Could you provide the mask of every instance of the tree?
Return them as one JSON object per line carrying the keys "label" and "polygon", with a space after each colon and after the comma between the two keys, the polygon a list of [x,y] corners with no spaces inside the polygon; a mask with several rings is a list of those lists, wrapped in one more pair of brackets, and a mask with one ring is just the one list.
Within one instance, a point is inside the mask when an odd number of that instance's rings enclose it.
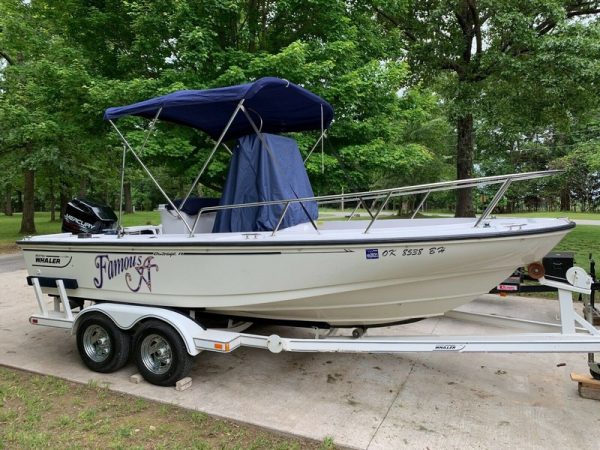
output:
{"label": "tree", "polygon": [[4,11],[0,21],[0,51],[6,62],[0,76],[0,128],[4,130],[0,138],[1,147],[0,157],[13,159],[23,175],[23,212],[20,233],[34,233],[35,189],[35,173],[42,168],[59,167],[61,161],[67,161],[73,166],[85,148],[81,106],[88,78],[81,53],[69,46],[44,18],[44,7],[38,8],[37,2],[26,3],[16,0],[3,0]]}
{"label": "tree", "polygon": [[[87,2],[82,0],[48,1],[1,0],[9,6],[1,17],[0,49],[11,57],[18,54],[22,61],[0,69],[0,127],[10,131],[0,136],[3,151],[15,161],[14,167],[27,167],[39,182],[33,188],[29,177],[26,192],[34,192],[36,204],[54,209],[76,192],[93,196],[117,207],[122,145],[108,124],[101,121],[102,110],[110,106],[121,105],[181,89],[201,89],[251,81],[263,76],[278,76],[300,84],[328,99],[336,109],[336,120],[327,137],[323,158],[313,154],[306,164],[316,192],[323,193],[365,189],[439,178],[446,169],[438,156],[447,154],[448,125],[439,104],[439,96],[419,86],[410,89],[411,73],[406,63],[389,57],[392,41],[381,38],[381,28],[373,26],[372,17],[348,1],[311,0],[203,2],[172,0]],[[183,195],[214,143],[200,132],[160,123],[140,155],[172,195]],[[149,205],[161,200],[158,190],[144,182],[130,157],[126,166],[133,204]],[[229,160],[227,152],[219,152],[202,179],[204,191],[215,191],[221,188]],[[135,148],[141,147],[147,122],[137,118],[121,119],[119,125]],[[302,153],[307,156],[318,132],[298,138]],[[26,195],[26,208],[33,212],[33,196]],[[25,177],[21,174],[18,186],[24,186]]]}
{"label": "tree", "polygon": [[[582,88],[591,83],[588,76],[581,77],[576,68],[588,65],[593,52],[585,37],[587,30],[596,28],[595,16],[600,13],[600,2],[575,0],[530,2],[467,0],[438,0],[428,1],[373,1],[370,11],[379,18],[385,29],[387,38],[397,43],[396,57],[406,58],[418,78],[437,85],[450,105],[450,115],[456,126],[456,178],[472,177],[475,152],[477,120],[485,113],[485,105],[490,106],[489,99],[499,99],[494,90],[500,85],[509,85],[514,82],[521,85],[521,92],[531,89],[538,94],[542,94],[540,87],[546,87],[543,98],[558,105],[570,99],[561,92],[549,88],[565,77],[566,73],[558,74],[560,65],[569,65],[568,77]],[[459,190],[456,207],[456,216],[468,216],[473,214],[471,190]],[[531,76],[519,80],[526,67],[529,75],[537,74],[546,81],[542,86],[524,82],[537,78]],[[527,106],[525,98],[510,106],[513,111]],[[564,45],[569,40],[589,45]]]}
{"label": "tree", "polygon": [[[361,13],[349,20],[348,15],[355,13],[343,2],[310,2],[295,0],[280,2],[232,2],[225,4],[178,2],[132,2],[127,16],[131,22],[131,34],[116,35],[125,39],[116,47],[129,49],[119,60],[124,67],[139,68],[123,74],[121,81],[111,80],[98,81],[90,91],[91,102],[97,110],[184,88],[205,88],[245,82],[264,76],[278,76],[303,85],[328,99],[336,109],[336,122],[328,137],[323,162],[326,173],[322,173],[321,157],[313,156],[307,162],[308,171],[317,192],[324,193],[346,189],[366,189],[382,183],[410,182],[431,159],[432,149],[425,143],[414,142],[415,137],[404,128],[409,109],[422,107],[400,99],[397,93],[409,80],[406,64],[392,61],[382,65],[381,60],[385,55],[377,35],[368,35],[360,27],[371,20]],[[177,182],[183,179],[191,180],[203,162],[212,143],[203,136],[177,131],[172,127],[160,127],[144,153],[152,158],[153,169],[171,172],[169,191],[181,192]],[[219,152],[201,181],[211,189],[220,190],[227,169],[228,155]],[[120,122],[135,144],[144,139],[132,123]],[[298,139],[305,156],[318,137],[314,135]],[[358,154],[365,165],[354,160]],[[78,12],[75,17],[85,17],[85,12]],[[328,26],[315,26],[315,20]],[[430,124],[446,125],[444,120]]]}

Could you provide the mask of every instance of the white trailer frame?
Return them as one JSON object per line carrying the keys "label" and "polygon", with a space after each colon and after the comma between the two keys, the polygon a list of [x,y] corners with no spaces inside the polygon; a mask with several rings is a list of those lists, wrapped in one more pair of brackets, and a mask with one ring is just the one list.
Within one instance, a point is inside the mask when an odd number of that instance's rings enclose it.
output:
{"label": "white trailer frame", "polygon": [[570,271],[570,284],[542,278],[538,282],[558,289],[560,323],[556,324],[491,315],[451,311],[444,315],[451,318],[475,321],[480,323],[521,328],[534,332],[525,334],[511,334],[487,336],[443,336],[439,335],[417,336],[365,336],[361,338],[321,336],[317,332],[314,338],[289,338],[273,334],[269,336],[243,333],[236,329],[206,329],[192,318],[178,312],[164,308],[115,303],[101,303],[83,308],[80,313],[73,313],[69,305],[69,300],[62,280],[56,280],[59,296],[54,298],[54,309],[48,309],[42,295],[38,279],[33,277],[32,282],[40,313],[32,315],[29,320],[31,324],[68,329],[74,334],[82,317],[94,311],[108,316],[120,330],[129,330],[145,319],[156,319],[171,325],[181,337],[189,354],[195,356],[203,350],[226,353],[243,346],[266,349],[276,354],[283,351],[298,352],[404,353],[409,352],[462,352],[533,353],[549,352],[556,353],[569,352],[600,353],[600,331],[574,310],[572,293],[590,294],[591,278],[583,269],[575,268]]}

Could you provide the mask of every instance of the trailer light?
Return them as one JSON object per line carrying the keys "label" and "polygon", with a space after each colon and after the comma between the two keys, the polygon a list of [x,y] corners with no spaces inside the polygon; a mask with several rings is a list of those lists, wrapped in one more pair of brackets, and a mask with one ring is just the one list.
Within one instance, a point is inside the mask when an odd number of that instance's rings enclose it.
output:
{"label": "trailer light", "polygon": [[215,343],[214,346],[215,349],[218,350],[222,351],[229,352],[230,348],[230,347],[229,343]]}
{"label": "trailer light", "polygon": [[34,318],[30,318],[30,323],[33,324],[38,324],[38,319]]}

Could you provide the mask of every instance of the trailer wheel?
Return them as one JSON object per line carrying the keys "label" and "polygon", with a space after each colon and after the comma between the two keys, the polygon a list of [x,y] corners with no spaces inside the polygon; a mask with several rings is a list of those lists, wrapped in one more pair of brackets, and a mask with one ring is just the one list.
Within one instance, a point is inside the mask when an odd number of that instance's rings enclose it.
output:
{"label": "trailer wheel", "polygon": [[76,336],[78,352],[82,360],[87,367],[96,372],[105,373],[113,372],[123,367],[127,362],[129,357],[131,340],[130,336],[117,327],[112,320],[103,314],[90,314],[82,319],[78,327]]}
{"label": "trailer wheel", "polygon": [[593,371],[590,367],[590,373],[592,377],[596,380],[600,380],[600,373]]}
{"label": "trailer wheel", "polygon": [[171,386],[188,374],[192,367],[193,359],[189,354],[180,335],[173,327],[161,321],[151,320],[141,325],[134,338],[134,351],[137,368],[146,381],[159,386]]}

